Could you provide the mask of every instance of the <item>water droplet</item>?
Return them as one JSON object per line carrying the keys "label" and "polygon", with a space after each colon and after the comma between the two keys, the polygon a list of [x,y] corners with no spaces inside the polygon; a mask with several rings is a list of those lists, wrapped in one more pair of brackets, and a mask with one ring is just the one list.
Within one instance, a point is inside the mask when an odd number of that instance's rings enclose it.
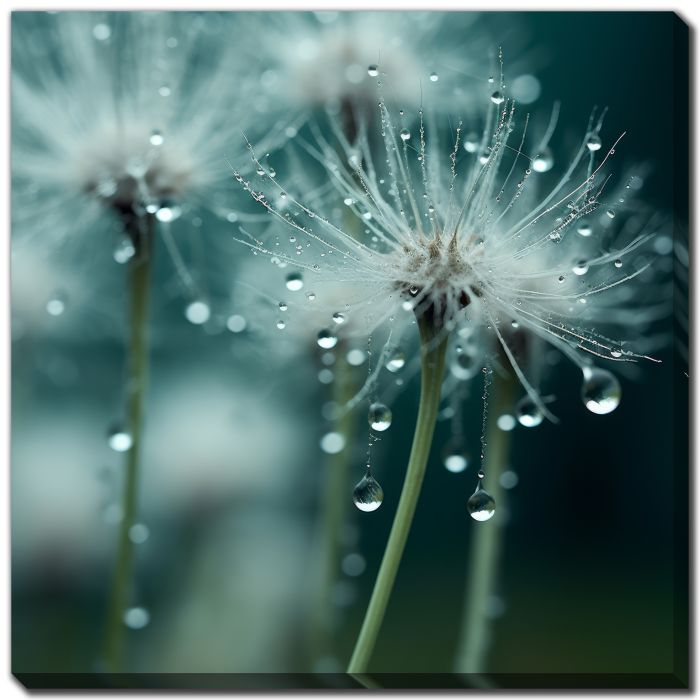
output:
{"label": "water droplet", "polygon": [[462,353],[455,355],[450,364],[450,371],[457,379],[464,380],[470,379],[478,374],[479,370],[479,364],[476,356],[466,352],[462,352]]}
{"label": "water droplet", "polygon": [[378,66],[374,64],[368,66],[367,72],[370,77],[374,77],[378,76],[379,73]]}
{"label": "water droplet", "polygon": [[179,218],[182,212],[180,207],[176,205],[170,204],[168,205],[164,205],[157,209],[155,216],[160,222],[167,223],[174,221]]}
{"label": "water droplet", "polygon": [[544,419],[544,415],[541,410],[528,394],[516,404],[516,414],[518,422],[525,427],[531,428],[540,425]]}
{"label": "water droplet", "polygon": [[436,72],[432,72],[429,77],[430,81],[432,82],[436,82],[439,80],[439,76]]}
{"label": "water droplet", "polygon": [[515,419],[512,415],[508,414],[503,414],[497,418],[497,425],[499,429],[505,432],[510,432],[516,427],[517,423]]}
{"label": "water droplet", "polygon": [[623,264],[621,259],[616,259],[614,262],[614,266],[619,269],[620,268],[621,268]]}
{"label": "water droplet", "polygon": [[560,284],[564,282],[565,281],[565,277],[564,275],[560,275],[558,278],[558,281]]}
{"label": "water droplet", "polygon": [[365,512],[371,512],[377,510],[382,503],[384,495],[383,490],[380,485],[368,471],[358,483],[355,487],[353,493],[353,502],[358,509]]}
{"label": "water droplet", "polygon": [[320,441],[320,447],[322,451],[328,454],[336,454],[340,452],[344,449],[346,442],[345,437],[341,434],[337,432],[329,432],[322,437]]}
{"label": "water droplet", "polygon": [[535,157],[532,162],[532,170],[539,173],[547,172],[553,168],[554,160],[551,150],[549,148],[545,148],[542,152]]}
{"label": "water droplet", "polygon": [[246,329],[247,323],[244,317],[237,314],[232,314],[227,320],[227,329],[233,333],[239,333]]}
{"label": "water droplet", "polygon": [[131,629],[136,630],[142,629],[148,625],[150,621],[150,614],[144,607],[133,607],[126,610],[123,617],[124,624]]}
{"label": "water droplet", "polygon": [[577,232],[583,237],[589,237],[592,233],[592,228],[586,220],[582,220],[578,225]]}
{"label": "water droplet", "polygon": [[211,313],[209,305],[205,302],[201,300],[195,300],[188,305],[185,310],[185,316],[189,322],[195,325],[200,325],[205,323],[209,320]]}
{"label": "water droplet", "polygon": [[292,272],[287,275],[286,280],[286,286],[288,290],[293,291],[300,291],[303,287],[303,279],[301,273],[297,272]]}
{"label": "water droplet", "polygon": [[105,41],[109,39],[111,35],[111,29],[108,24],[102,23],[98,23],[93,28],[93,35],[96,40],[101,41]]}
{"label": "water droplet", "polygon": [[478,521],[486,521],[492,518],[495,512],[496,503],[493,497],[486,491],[479,487],[477,489],[468,500],[467,507],[472,518]]}
{"label": "water droplet", "polygon": [[277,321],[276,324],[277,329],[282,330],[286,328],[286,322],[283,320],[281,319]]}
{"label": "water droplet", "polygon": [[504,102],[504,98],[502,94],[498,90],[491,95],[491,100],[494,104],[498,105]]}
{"label": "water droplet", "polygon": [[119,264],[124,264],[133,258],[135,252],[135,248],[131,240],[128,236],[124,236],[118,243],[113,253],[113,259]]}
{"label": "water droplet", "polygon": [[120,427],[115,427],[108,432],[108,444],[111,449],[117,452],[126,452],[132,447],[133,443],[132,436],[127,431]]}
{"label": "water droplet", "polygon": [[50,299],[49,299],[46,305],[46,310],[49,315],[54,316],[58,316],[62,315],[65,311],[66,306],[66,302],[65,297],[61,294],[56,294]]}
{"label": "water droplet", "polygon": [[585,275],[588,271],[589,267],[587,261],[583,260],[579,260],[572,269],[573,273],[579,276]]}
{"label": "water droplet", "polygon": [[593,152],[600,150],[602,146],[602,142],[600,138],[597,134],[593,134],[589,136],[586,144],[589,150]]}
{"label": "water droplet", "polygon": [[164,138],[162,134],[159,130],[155,129],[152,132],[149,140],[152,145],[157,147],[162,145],[164,142]]}
{"label": "water droplet", "polygon": [[400,137],[403,141],[407,141],[411,138],[411,134],[409,130],[405,128],[403,128],[400,132]]}
{"label": "water droplet", "polygon": [[150,534],[149,528],[145,525],[136,523],[129,530],[129,539],[135,544],[142,544],[147,541]]}
{"label": "water droplet", "polygon": [[392,411],[384,404],[376,402],[371,404],[369,408],[368,419],[369,424],[373,430],[380,432],[387,430],[390,426],[392,421]]}
{"label": "water droplet", "polygon": [[345,323],[347,319],[346,318],[343,314],[339,312],[335,312],[332,317],[333,321],[338,325],[341,325]]}
{"label": "water droplet", "polygon": [[606,211],[606,215],[611,219],[615,218],[615,212],[613,209],[609,209]]}
{"label": "water droplet", "polygon": [[406,362],[406,358],[404,352],[399,348],[395,348],[390,354],[385,366],[390,372],[395,373],[399,371],[404,367]]}
{"label": "water droplet", "polygon": [[347,362],[352,366],[360,366],[365,362],[366,358],[366,353],[360,349],[355,348],[348,351],[346,358]]}
{"label": "water droplet", "polygon": [[279,310],[282,311],[287,311],[288,307],[288,305],[286,302],[280,301],[278,305]]}
{"label": "water droplet", "polygon": [[478,149],[479,141],[479,135],[475,132],[471,132],[465,136],[464,144],[464,148],[467,152],[471,153],[475,153]]}
{"label": "water droplet", "polygon": [[329,349],[333,348],[337,344],[338,338],[334,335],[332,331],[328,329],[322,329],[317,336],[317,343],[321,348],[325,349]]}
{"label": "water droplet", "polygon": [[459,438],[452,438],[445,447],[443,451],[443,463],[446,469],[452,473],[459,473],[464,471],[469,465],[469,458],[464,448],[463,441]]}
{"label": "water droplet", "polygon": [[609,371],[595,367],[587,367],[583,369],[584,380],[581,395],[585,406],[593,413],[601,415],[608,414],[617,408],[621,399],[621,386],[616,377]]}
{"label": "water droplet", "polygon": [[311,292],[307,292],[306,296],[307,300],[311,302],[315,301],[316,297],[316,295],[315,293],[310,291]]}

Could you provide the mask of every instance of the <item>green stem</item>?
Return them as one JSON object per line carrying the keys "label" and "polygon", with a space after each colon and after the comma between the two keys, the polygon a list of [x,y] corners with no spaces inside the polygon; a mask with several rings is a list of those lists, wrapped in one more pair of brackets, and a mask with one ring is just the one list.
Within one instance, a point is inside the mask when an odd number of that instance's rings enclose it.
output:
{"label": "green stem", "polygon": [[348,669],[349,674],[365,674],[383,619],[410,528],[420,492],[426,468],[438,413],[447,344],[447,335],[444,330],[436,327],[434,314],[425,313],[417,319],[421,338],[421,351],[422,369],[420,403],[415,432],[402,492],[385,551],[366,614]]}
{"label": "green stem", "polygon": [[490,619],[487,613],[487,599],[494,591],[502,545],[504,524],[499,520],[499,511],[505,507],[505,493],[500,484],[500,478],[507,465],[510,448],[510,432],[502,431],[497,425],[497,420],[503,413],[512,411],[516,383],[512,375],[503,378],[495,372],[489,404],[486,451],[484,488],[495,498],[497,510],[494,519],[488,523],[477,524],[474,532],[470,559],[467,570],[466,595],[460,637],[455,662],[455,671],[462,673],[482,673],[489,643],[490,631]]}
{"label": "green stem", "polygon": [[[320,501],[321,511],[319,521],[319,577],[311,617],[309,640],[310,657],[312,664],[325,654],[330,653],[334,619],[331,593],[339,572],[341,531],[348,511],[349,461],[356,418],[352,412],[346,410],[335,423],[333,429],[345,438],[345,448],[326,460],[324,480]],[[338,407],[344,407],[355,393],[352,369],[345,359],[345,343],[341,343],[337,356],[335,379],[333,386],[333,398]]]}
{"label": "green stem", "polygon": [[130,529],[136,523],[139,464],[142,436],[142,416],[148,366],[148,342],[147,335],[151,262],[153,239],[153,218],[149,216],[139,221],[144,227],[133,231],[135,254],[128,264],[129,308],[129,337],[127,353],[128,371],[126,389],[126,428],[132,439],[132,445],[126,455],[126,468],[122,499],[122,516],[118,539],[116,560],[108,609],[105,659],[108,671],[117,672],[121,670],[123,659],[125,629],[123,619],[124,612],[128,605],[133,571],[133,544],[130,538]]}

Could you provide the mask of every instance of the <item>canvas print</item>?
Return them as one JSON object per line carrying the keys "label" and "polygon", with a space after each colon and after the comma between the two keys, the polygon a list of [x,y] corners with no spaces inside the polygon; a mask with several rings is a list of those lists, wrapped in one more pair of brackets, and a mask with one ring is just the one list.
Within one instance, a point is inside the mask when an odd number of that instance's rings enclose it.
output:
{"label": "canvas print", "polygon": [[688,688],[689,36],[684,21],[671,12],[530,12],[390,11],[15,11],[11,17],[11,318],[12,352],[11,538],[12,672],[28,688],[412,689],[417,688]]}

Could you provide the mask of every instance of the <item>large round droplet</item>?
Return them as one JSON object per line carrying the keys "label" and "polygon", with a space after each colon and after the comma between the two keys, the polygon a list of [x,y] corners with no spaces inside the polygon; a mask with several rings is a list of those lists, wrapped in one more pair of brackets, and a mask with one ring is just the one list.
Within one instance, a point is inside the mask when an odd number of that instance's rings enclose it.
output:
{"label": "large round droplet", "polygon": [[406,141],[407,141],[411,138],[411,134],[409,130],[407,128],[403,128],[400,132],[400,136],[401,140]]}
{"label": "large round droplet", "polygon": [[468,500],[467,507],[472,518],[478,521],[486,521],[493,517],[496,505],[493,497],[485,490],[479,487]]}
{"label": "large round droplet", "polygon": [[382,488],[372,475],[368,473],[357,484],[353,492],[353,502],[358,509],[365,512],[371,512],[377,510],[382,503],[384,495]]}
{"label": "large round droplet", "polygon": [[602,142],[600,138],[597,134],[592,134],[588,139],[586,144],[589,150],[593,152],[600,150],[602,146]]}
{"label": "large round droplet", "polygon": [[292,272],[287,275],[286,280],[286,288],[291,291],[300,291],[303,287],[303,279],[301,273],[297,272]]}
{"label": "large round droplet", "polygon": [[532,170],[541,173],[547,172],[553,168],[554,160],[551,150],[546,148],[532,160]]}
{"label": "large round droplet", "polygon": [[593,413],[601,415],[610,413],[618,407],[621,399],[621,386],[616,377],[610,371],[594,367],[587,367],[583,369],[584,379],[581,395],[585,406]]}
{"label": "large round droplet", "polygon": [[326,329],[322,329],[317,336],[317,343],[321,348],[326,349],[332,349],[336,345],[338,340],[337,336],[333,334],[330,330]]}
{"label": "large round droplet", "polygon": [[369,408],[368,419],[369,424],[373,430],[380,432],[387,430],[390,427],[392,419],[392,411],[384,404],[376,402],[378,403],[372,403]]}
{"label": "large round droplet", "polygon": [[504,102],[504,98],[502,94],[498,90],[491,95],[491,100],[493,103],[498,105]]}
{"label": "large round droplet", "polygon": [[528,394],[518,402],[516,409],[516,416],[519,423],[525,427],[531,428],[540,425],[545,417],[540,408],[532,399]]}

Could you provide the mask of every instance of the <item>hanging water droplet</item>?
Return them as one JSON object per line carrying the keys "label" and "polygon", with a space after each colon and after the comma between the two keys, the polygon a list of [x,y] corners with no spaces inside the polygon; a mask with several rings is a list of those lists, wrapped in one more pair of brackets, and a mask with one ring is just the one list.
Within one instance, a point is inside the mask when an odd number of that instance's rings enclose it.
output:
{"label": "hanging water droplet", "polygon": [[108,434],[108,444],[111,449],[117,452],[126,452],[133,446],[133,440],[131,434],[122,428],[120,427],[113,427]]}
{"label": "hanging water droplet", "polygon": [[279,310],[282,311],[287,311],[288,307],[288,305],[286,302],[280,301],[278,305]]}
{"label": "hanging water droplet", "polygon": [[367,356],[363,350],[356,348],[349,350],[346,357],[347,362],[352,366],[358,366],[362,365],[365,361]]}
{"label": "hanging water droplet", "polygon": [[341,325],[345,323],[347,319],[346,319],[345,315],[339,312],[335,312],[332,317],[333,321],[338,325]]}
{"label": "hanging water droplet", "polygon": [[404,352],[399,348],[395,348],[390,354],[385,366],[390,372],[395,373],[401,370],[405,366],[406,358]]}
{"label": "hanging water droplet", "polygon": [[602,146],[602,142],[600,138],[597,134],[593,134],[589,136],[586,144],[589,150],[593,152],[600,150]]}
{"label": "hanging water droplet", "polygon": [[337,344],[338,338],[334,335],[332,331],[328,329],[322,329],[317,336],[317,343],[321,348],[325,349],[329,349],[333,348]]}
{"label": "hanging water droplet", "polygon": [[560,284],[564,282],[565,281],[565,277],[564,275],[560,275],[558,278],[558,281]]}
{"label": "hanging water droplet", "polygon": [[277,321],[276,324],[277,329],[282,330],[286,328],[286,322],[283,320],[281,319]]}
{"label": "hanging water droplet", "polygon": [[479,486],[469,499],[467,505],[468,511],[473,519],[479,521],[486,521],[493,517],[496,505],[493,497],[486,491]]}
{"label": "hanging water droplet", "polygon": [[535,157],[532,162],[532,170],[539,173],[547,172],[553,168],[554,160],[551,150],[549,148],[545,148],[542,152]]}
{"label": "hanging water droplet", "polygon": [[377,77],[379,73],[378,66],[374,64],[368,66],[367,72],[370,77]]}
{"label": "hanging water droplet", "polygon": [[579,260],[574,266],[571,270],[578,276],[585,275],[588,271],[589,267],[587,261],[583,260]]}
{"label": "hanging water droplet", "polygon": [[205,323],[209,320],[211,313],[209,305],[205,301],[199,300],[195,300],[188,305],[185,310],[185,316],[189,322],[195,325],[201,325]]}
{"label": "hanging water droplet", "polygon": [[182,212],[179,206],[172,204],[161,205],[155,213],[156,218],[161,222],[166,223],[172,222],[179,218]]}
{"label": "hanging water droplet", "polygon": [[315,301],[316,297],[316,295],[315,293],[310,291],[311,292],[307,292],[306,296],[307,300],[311,302]]}
{"label": "hanging water droplet", "polygon": [[297,272],[292,272],[287,275],[286,280],[286,288],[291,291],[300,291],[303,287],[303,279],[301,273]]}
{"label": "hanging water droplet", "polygon": [[478,479],[483,480],[485,476],[483,469],[479,469],[479,470],[477,473],[477,475]]}
{"label": "hanging water droplet", "polygon": [[371,512],[377,510],[382,503],[384,496],[383,490],[379,483],[377,482],[368,470],[365,475],[355,487],[353,493],[353,502],[358,509],[364,512]]}
{"label": "hanging water droplet", "polygon": [[387,430],[390,426],[392,421],[392,412],[386,405],[378,402],[370,404],[368,415],[368,420],[369,424],[373,430],[380,432]]}
{"label": "hanging water droplet", "polygon": [[113,259],[119,264],[124,264],[133,258],[135,252],[135,248],[131,240],[128,236],[124,236],[118,243],[113,253]]}
{"label": "hanging water droplet", "polygon": [[475,132],[471,132],[465,136],[464,144],[464,148],[467,152],[471,153],[475,153],[478,149],[479,141],[479,135]]}
{"label": "hanging water droplet", "polygon": [[609,209],[606,211],[606,215],[611,219],[615,218],[616,213],[615,212],[613,209]]}
{"label": "hanging water droplet", "polygon": [[582,220],[579,224],[577,228],[577,232],[583,237],[589,237],[592,233],[592,228],[587,220]]}
{"label": "hanging water droplet", "polygon": [[407,141],[411,138],[411,134],[409,130],[407,128],[403,128],[400,132],[400,137],[403,141]]}
{"label": "hanging water droplet", "polygon": [[621,259],[616,259],[614,262],[614,266],[619,269],[620,268],[622,267],[622,263],[623,264]]}
{"label": "hanging water droplet", "polygon": [[584,405],[593,413],[601,415],[608,414],[617,408],[621,399],[621,386],[616,377],[610,371],[595,367],[585,367],[583,371],[584,379],[581,394]]}
{"label": "hanging water droplet", "polygon": [[128,609],[124,612],[123,621],[125,625],[131,629],[136,630],[142,629],[148,625],[150,621],[150,614],[144,607],[133,607]]}
{"label": "hanging water droplet", "polygon": [[450,364],[450,371],[457,379],[464,380],[470,379],[478,374],[479,370],[479,364],[475,355],[467,352],[463,352],[454,356]]}
{"label": "hanging water droplet", "polygon": [[530,428],[538,426],[543,422],[544,416],[540,408],[532,399],[528,394],[516,404],[516,414],[518,422],[523,426]]}
{"label": "hanging water droplet", "polygon": [[504,102],[504,98],[502,94],[498,90],[491,95],[491,100],[494,104],[498,105]]}
{"label": "hanging water droplet", "polygon": [[436,72],[432,72],[429,77],[430,81],[432,82],[436,82],[439,80],[439,76]]}

